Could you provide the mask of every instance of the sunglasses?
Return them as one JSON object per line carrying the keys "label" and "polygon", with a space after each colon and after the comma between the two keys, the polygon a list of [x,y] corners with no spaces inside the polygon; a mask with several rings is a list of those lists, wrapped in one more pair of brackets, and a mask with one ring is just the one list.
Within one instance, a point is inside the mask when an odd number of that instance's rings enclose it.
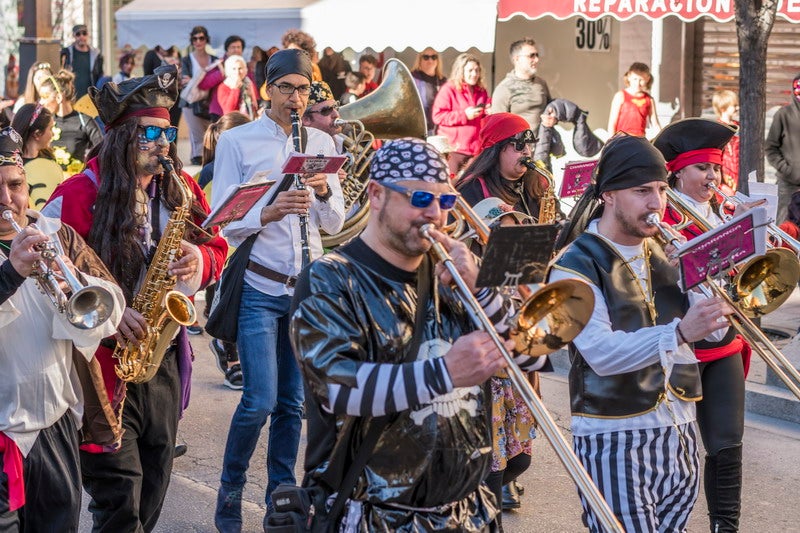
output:
{"label": "sunglasses", "polygon": [[86,36],[88,35],[88,31],[84,30],[82,30],[77,32],[73,35],[78,36]]}
{"label": "sunglasses", "polygon": [[305,96],[310,94],[311,90],[311,86],[307,85],[295,86],[287,83],[283,83],[276,86],[280,93],[286,95],[292,95],[296,90],[300,96],[301,95]]}
{"label": "sunglasses", "polygon": [[528,59],[532,59],[540,57],[538,52],[532,52],[534,53],[526,54],[518,54],[518,57],[527,57]]}
{"label": "sunglasses", "polygon": [[36,63],[35,70],[52,70],[51,67],[50,63],[45,62],[42,62],[37,64]]}
{"label": "sunglasses", "polygon": [[436,54],[422,54],[421,57],[424,60],[436,60],[438,59],[438,55]]}
{"label": "sunglasses", "polygon": [[384,187],[407,196],[412,206],[420,209],[424,209],[430,206],[434,199],[438,199],[440,210],[449,210],[453,208],[460,194],[456,193],[446,193],[436,194],[427,191],[410,189],[402,186],[390,183],[379,183]]}
{"label": "sunglasses", "polygon": [[535,144],[535,138],[531,130],[526,130],[522,132],[509,139],[508,144],[512,145],[517,152],[522,152],[526,146]]}
{"label": "sunglasses", "polygon": [[176,141],[178,131],[178,127],[171,126],[164,128],[152,125],[148,126],[138,126],[138,128],[144,132],[144,136],[147,141],[154,142],[160,139],[162,133],[169,143]]}
{"label": "sunglasses", "polygon": [[332,105],[326,106],[317,110],[306,110],[304,114],[312,114],[317,113],[325,117],[330,116],[334,111],[338,110],[339,106],[337,103]]}
{"label": "sunglasses", "polygon": [[196,35],[198,36],[193,36],[191,37],[191,41],[206,41],[206,36],[202,35]]}

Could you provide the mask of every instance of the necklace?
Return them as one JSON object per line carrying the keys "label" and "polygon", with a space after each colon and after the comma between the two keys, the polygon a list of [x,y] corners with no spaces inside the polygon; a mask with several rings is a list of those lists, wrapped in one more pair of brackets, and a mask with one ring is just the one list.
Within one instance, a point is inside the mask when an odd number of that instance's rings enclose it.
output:
{"label": "necklace", "polygon": [[10,245],[5,244],[4,242],[0,241],[0,247],[1,247],[6,250],[10,253],[11,249]]}

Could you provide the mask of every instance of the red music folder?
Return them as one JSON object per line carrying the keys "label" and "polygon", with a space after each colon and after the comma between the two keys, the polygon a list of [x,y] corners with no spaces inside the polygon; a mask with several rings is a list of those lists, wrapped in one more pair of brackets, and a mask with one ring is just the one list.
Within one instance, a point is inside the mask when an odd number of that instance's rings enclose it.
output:
{"label": "red music folder", "polygon": [[582,195],[591,182],[594,169],[597,166],[598,160],[590,160],[591,161],[568,162],[565,167],[559,197],[562,198],[578,196]]}
{"label": "red music folder", "polygon": [[256,183],[246,183],[232,189],[225,199],[217,208],[212,211],[204,222],[202,228],[207,229],[213,226],[224,226],[234,221],[241,220],[255,204],[259,200],[272,189],[275,184],[275,180],[269,180]]}
{"label": "red music folder", "polygon": [[315,174],[319,173],[332,174],[337,173],[347,160],[347,156],[337,156],[313,155],[293,153],[286,160],[281,170],[285,174],[304,174],[308,173]]}

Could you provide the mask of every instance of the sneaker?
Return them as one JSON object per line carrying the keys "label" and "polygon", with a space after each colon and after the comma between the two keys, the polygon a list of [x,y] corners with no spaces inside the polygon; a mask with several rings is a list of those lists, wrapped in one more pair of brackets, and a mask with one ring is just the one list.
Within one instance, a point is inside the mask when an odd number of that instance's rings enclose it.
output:
{"label": "sneaker", "polygon": [[243,390],[243,377],[240,364],[236,363],[230,367],[226,373],[225,378],[223,384],[227,387],[233,390]]}
{"label": "sneaker", "polygon": [[215,525],[218,531],[222,533],[240,533],[242,527],[241,506],[242,492],[241,488],[229,490],[221,487],[218,492],[217,503],[214,520]]}
{"label": "sneaker", "polygon": [[173,458],[177,458],[182,456],[186,454],[188,450],[188,448],[186,444],[177,444],[174,449]]}
{"label": "sneaker", "polygon": [[203,329],[199,324],[200,323],[194,322],[196,323],[190,326],[187,326],[187,330],[188,334],[193,335],[199,335],[203,334],[204,330]]}
{"label": "sneaker", "polygon": [[217,366],[221,373],[226,374],[228,370],[228,362],[227,354],[222,343],[219,339],[213,338],[209,345],[212,353],[215,357],[215,361]]}

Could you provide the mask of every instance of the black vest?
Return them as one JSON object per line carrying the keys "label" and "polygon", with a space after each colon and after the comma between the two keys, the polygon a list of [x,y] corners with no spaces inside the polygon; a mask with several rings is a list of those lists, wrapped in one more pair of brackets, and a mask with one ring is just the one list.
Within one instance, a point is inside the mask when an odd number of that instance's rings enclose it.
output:
{"label": "black vest", "polygon": [[[663,398],[665,373],[658,362],[639,370],[610,376],[598,376],[571,342],[569,348],[571,363],[569,378],[572,414],[578,416],[617,418],[636,416],[654,409]],[[559,268],[577,273],[598,287],[603,295],[608,308],[612,329],[630,332],[653,325],[640,288],[640,283],[616,251],[600,237],[590,233],[584,233],[569,246],[556,260],[555,265]],[[656,325],[669,324],[675,317],[682,317],[688,308],[688,299],[678,287],[676,269],[670,266],[662,249],[650,240],[650,272],[654,302],[657,313]],[[700,379],[697,365],[674,365],[669,384],[670,391],[688,402],[701,399]]]}

